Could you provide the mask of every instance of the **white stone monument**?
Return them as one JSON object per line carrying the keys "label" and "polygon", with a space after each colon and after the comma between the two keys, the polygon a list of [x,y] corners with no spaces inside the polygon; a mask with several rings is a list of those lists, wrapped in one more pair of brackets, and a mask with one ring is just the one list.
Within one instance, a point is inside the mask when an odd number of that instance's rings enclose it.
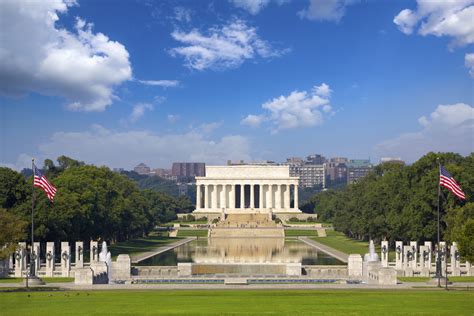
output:
{"label": "white stone monument", "polygon": [[403,242],[401,241],[396,241],[395,251],[396,255],[396,268],[397,270],[401,270],[403,267]]}
{"label": "white stone monument", "polygon": [[91,239],[90,244],[90,263],[94,262],[98,262],[99,260],[99,253],[98,242],[96,241],[92,241]]}
{"label": "white stone monument", "polygon": [[460,257],[459,252],[457,248],[457,243],[455,242],[453,242],[451,246],[451,272],[453,276],[459,276],[461,275],[460,262]]}
{"label": "white stone monument", "polygon": [[112,265],[111,254],[108,250],[107,248],[107,244],[104,240],[102,243],[102,248],[100,253],[99,254],[99,262],[102,262],[106,264],[107,268],[107,277],[109,281],[112,280]]}
{"label": "white stone monument", "polygon": [[360,280],[362,279],[363,271],[363,263],[361,255],[357,254],[350,254],[348,258],[348,275],[349,279],[353,279]]}
{"label": "white stone monument", "polygon": [[381,244],[381,258],[382,266],[384,267],[388,267],[388,266],[389,246],[388,241],[382,241]]}
{"label": "white stone monument", "polygon": [[38,272],[40,269],[40,242],[34,242],[33,251],[33,256],[34,260],[33,260],[35,275],[38,276]]}
{"label": "white stone monument", "polygon": [[77,241],[75,244],[75,268],[83,268],[84,266],[83,254],[84,252],[84,246],[82,241]]}
{"label": "white stone monument", "polygon": [[68,242],[61,242],[61,273],[63,277],[69,277],[70,270],[71,256],[70,247]]}
{"label": "white stone monument", "polygon": [[17,250],[15,254],[15,277],[23,277],[23,272],[26,268],[26,243],[24,242],[20,242]]}
{"label": "white stone monument", "polygon": [[417,268],[417,260],[418,246],[417,241],[410,241],[411,252],[412,256],[410,263],[410,267],[414,270],[418,269]]}
{"label": "white stone monument", "polygon": [[47,242],[46,251],[46,256],[45,254],[46,260],[46,276],[48,277],[52,277],[54,276],[55,264],[55,251],[54,242]]}

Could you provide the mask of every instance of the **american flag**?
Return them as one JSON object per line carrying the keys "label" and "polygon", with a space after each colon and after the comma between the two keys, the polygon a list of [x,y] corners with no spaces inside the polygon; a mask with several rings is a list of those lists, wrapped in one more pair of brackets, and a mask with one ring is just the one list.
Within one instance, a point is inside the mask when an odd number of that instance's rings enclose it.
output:
{"label": "american flag", "polygon": [[37,168],[33,162],[34,183],[34,186],[42,188],[45,192],[48,198],[52,203],[57,190]]}
{"label": "american flag", "polygon": [[448,189],[455,195],[459,198],[464,200],[465,199],[465,195],[461,188],[448,171],[442,166],[440,166],[440,180],[439,185]]}

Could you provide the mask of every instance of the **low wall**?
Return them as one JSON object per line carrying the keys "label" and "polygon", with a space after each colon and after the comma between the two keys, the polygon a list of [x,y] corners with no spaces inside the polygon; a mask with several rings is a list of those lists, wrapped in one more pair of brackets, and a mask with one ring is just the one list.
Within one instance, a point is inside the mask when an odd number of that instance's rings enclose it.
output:
{"label": "low wall", "polygon": [[141,278],[152,277],[177,277],[178,275],[178,267],[176,266],[134,266],[132,269],[132,276],[135,277]]}
{"label": "low wall", "polygon": [[225,238],[232,238],[237,237],[254,238],[256,237],[261,238],[263,237],[268,238],[274,238],[272,237],[285,238],[284,230],[282,227],[276,228],[224,228],[212,227],[209,233],[209,237],[220,238],[218,237]]}
{"label": "low wall", "polygon": [[189,277],[195,275],[237,274],[242,275],[273,275],[296,276],[301,276],[302,269],[300,263],[251,263],[229,264],[207,264],[185,263],[178,263],[179,277]]}
{"label": "low wall", "polygon": [[312,265],[304,265],[303,268],[303,274],[308,277],[312,278],[323,279],[346,279],[348,276],[348,270],[347,266],[343,265],[332,265],[328,266]]}
{"label": "low wall", "polygon": [[291,218],[297,218],[298,220],[302,220],[306,221],[309,217],[317,219],[317,214],[296,213],[272,213],[274,214],[276,218],[278,218],[283,221],[287,221]]}

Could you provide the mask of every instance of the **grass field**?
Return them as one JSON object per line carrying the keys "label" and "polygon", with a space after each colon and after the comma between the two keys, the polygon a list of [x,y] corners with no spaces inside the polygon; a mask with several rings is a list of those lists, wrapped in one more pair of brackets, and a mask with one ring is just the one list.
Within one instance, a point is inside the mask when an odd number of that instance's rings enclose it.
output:
{"label": "grass field", "polygon": [[315,290],[200,290],[139,291],[132,290],[126,291],[38,292],[0,293],[1,315],[102,315],[117,314],[126,315],[177,314],[196,315],[211,314],[296,315],[319,314],[380,315],[384,314],[397,315],[413,314],[422,315],[471,315],[474,308],[474,291],[412,290],[399,291],[365,290],[341,290],[337,291]]}
{"label": "grass field", "polygon": [[[402,282],[426,282],[430,280],[432,278],[428,277],[398,277],[398,280]],[[450,276],[452,277],[448,277],[448,280],[452,282],[474,282],[474,277],[472,276]]]}
{"label": "grass field", "polygon": [[167,233],[161,232],[154,232],[147,237],[139,238],[117,243],[108,247],[111,253],[114,258],[120,254],[132,254],[149,251],[153,249],[169,243],[173,242],[177,240],[177,238],[171,238],[167,236]]}
{"label": "grass field", "polygon": [[[74,282],[74,278],[70,277],[54,277],[56,278],[48,277],[43,277],[41,278],[44,282],[49,283],[57,283]],[[0,283],[20,283],[24,280],[21,278],[0,278]]]}
{"label": "grass field", "polygon": [[199,230],[184,230],[180,229],[179,231],[178,229],[178,237],[190,237],[194,236],[199,237],[207,237],[208,235],[208,231],[207,229]]}
{"label": "grass field", "polygon": [[306,236],[318,236],[317,231],[315,230],[303,230],[305,229],[297,230],[290,230],[286,229],[285,232],[285,236],[287,237]]}

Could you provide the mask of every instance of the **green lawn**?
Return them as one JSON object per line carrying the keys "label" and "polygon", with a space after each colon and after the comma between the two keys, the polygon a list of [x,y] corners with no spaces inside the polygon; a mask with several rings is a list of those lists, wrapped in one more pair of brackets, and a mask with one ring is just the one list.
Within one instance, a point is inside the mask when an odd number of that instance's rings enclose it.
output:
{"label": "green lawn", "polygon": [[[430,280],[432,278],[428,277],[398,277],[398,280],[402,282],[426,282]],[[452,276],[447,279],[452,282],[474,282],[474,276]]]}
{"label": "green lawn", "polygon": [[188,221],[181,221],[177,220],[164,224],[172,226],[174,224],[186,225],[199,224],[208,224],[208,221],[206,220]]}
{"label": "green lawn", "polygon": [[[48,277],[43,277],[41,278],[44,282],[49,283],[57,283],[74,282],[74,278],[70,277],[54,277],[56,278]],[[0,281],[0,283],[20,283],[24,280],[21,278],[1,278]]]}
{"label": "green lawn", "polygon": [[317,231],[315,230],[303,230],[305,229],[297,230],[291,230],[285,229],[285,237],[289,237],[304,236],[318,236]]}
{"label": "green lawn", "polygon": [[180,237],[190,237],[194,236],[199,237],[207,237],[208,235],[208,231],[207,229],[199,230],[185,230],[179,229],[177,235]]}
{"label": "green lawn", "polygon": [[167,236],[167,232],[162,232],[156,233],[156,232],[151,234],[147,237],[134,239],[123,242],[120,242],[109,246],[108,248],[114,258],[120,254],[132,254],[144,252],[149,251],[153,249],[169,243],[173,242],[177,240],[177,238],[171,238]]}
{"label": "green lawn", "polygon": [[405,315],[409,314],[426,315],[471,315],[474,308],[474,291],[414,290],[272,290],[186,290],[146,291],[131,290],[127,291],[98,291],[36,292],[0,293],[1,315],[107,315],[111,314],[130,315],[174,314],[191,315],[215,314],[290,315],[323,314],[354,315]]}

